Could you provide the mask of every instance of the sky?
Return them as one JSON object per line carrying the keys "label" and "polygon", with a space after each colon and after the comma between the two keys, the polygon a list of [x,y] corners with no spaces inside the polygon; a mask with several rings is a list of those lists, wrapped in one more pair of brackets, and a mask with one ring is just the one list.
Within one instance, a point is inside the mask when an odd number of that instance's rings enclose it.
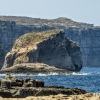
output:
{"label": "sky", "polygon": [[53,19],[60,17],[65,17],[73,20],[79,22],[83,22],[93,24],[96,26],[100,26],[100,0],[0,0],[0,15],[3,16],[1,15],[12,16],[24,16],[36,18]]}

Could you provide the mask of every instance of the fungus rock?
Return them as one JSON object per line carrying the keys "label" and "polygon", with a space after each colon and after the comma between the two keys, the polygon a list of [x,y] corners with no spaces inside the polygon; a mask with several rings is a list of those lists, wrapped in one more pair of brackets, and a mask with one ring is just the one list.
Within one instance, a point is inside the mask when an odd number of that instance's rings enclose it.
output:
{"label": "fungus rock", "polygon": [[[46,72],[46,69],[48,65],[51,69],[53,68],[52,66],[56,67],[55,68],[68,70],[73,71],[80,71],[82,67],[82,63],[80,47],[74,42],[71,40],[65,37],[65,32],[61,30],[49,30],[51,31],[46,31],[35,33],[31,33],[25,34],[19,38],[15,41],[12,50],[9,52],[8,52],[5,58],[5,61],[2,70],[8,70],[12,69],[14,72],[13,68],[17,70],[19,67],[21,72],[22,71],[23,73],[24,69],[26,72],[29,68],[34,69],[31,71],[35,71],[40,65],[39,69],[41,69],[40,72],[43,68]],[[33,65],[30,67],[27,65],[29,64]],[[33,64],[35,64],[38,63],[38,66]],[[17,65],[17,68],[14,67]],[[22,70],[21,71],[21,66],[22,66]],[[26,66],[23,66],[24,65]]]}

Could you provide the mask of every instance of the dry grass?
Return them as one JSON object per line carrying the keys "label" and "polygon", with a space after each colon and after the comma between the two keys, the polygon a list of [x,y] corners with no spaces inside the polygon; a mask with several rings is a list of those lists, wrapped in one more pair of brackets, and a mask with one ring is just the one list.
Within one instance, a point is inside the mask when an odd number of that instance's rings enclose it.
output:
{"label": "dry grass", "polygon": [[[14,43],[13,47],[15,47],[17,44],[17,47],[25,47],[28,45],[33,45],[43,41],[43,40],[47,40],[49,38],[55,37],[53,36],[61,31],[62,30],[56,29],[55,30],[51,30],[39,32],[34,32],[25,34],[17,39]],[[18,45],[19,45],[20,46],[18,46]]]}

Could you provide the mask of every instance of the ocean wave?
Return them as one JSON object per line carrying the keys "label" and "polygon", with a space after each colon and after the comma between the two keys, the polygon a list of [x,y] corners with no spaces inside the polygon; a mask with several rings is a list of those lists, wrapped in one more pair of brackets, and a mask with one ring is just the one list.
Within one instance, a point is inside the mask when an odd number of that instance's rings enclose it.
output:
{"label": "ocean wave", "polygon": [[78,72],[80,73],[74,72],[73,73],[67,74],[65,75],[90,75],[92,73],[84,73]]}
{"label": "ocean wave", "polygon": [[54,75],[58,75],[58,73],[55,73],[51,72],[47,74],[41,74],[43,73],[36,74],[39,76],[45,76]]}
{"label": "ocean wave", "polygon": [[30,75],[24,74],[10,74],[13,76],[28,76]]}
{"label": "ocean wave", "polygon": [[[59,74],[55,72],[51,72],[47,74],[40,73],[38,74],[10,74],[13,76],[19,76],[24,77],[27,76],[25,77],[30,76],[44,76],[55,75],[59,75]],[[5,74],[0,75],[3,76],[5,76]]]}
{"label": "ocean wave", "polygon": [[7,74],[0,74],[0,76],[5,76]]}
{"label": "ocean wave", "polygon": [[[55,72],[51,72],[47,74],[40,73],[38,74],[10,74],[13,76],[20,77],[24,77],[27,76],[25,77],[36,76],[48,76],[55,75],[59,75],[59,74]],[[66,74],[64,75],[90,75],[92,73],[86,73],[78,72],[80,73],[72,72],[74,73]],[[0,74],[0,77],[4,77],[6,75],[4,74]]]}

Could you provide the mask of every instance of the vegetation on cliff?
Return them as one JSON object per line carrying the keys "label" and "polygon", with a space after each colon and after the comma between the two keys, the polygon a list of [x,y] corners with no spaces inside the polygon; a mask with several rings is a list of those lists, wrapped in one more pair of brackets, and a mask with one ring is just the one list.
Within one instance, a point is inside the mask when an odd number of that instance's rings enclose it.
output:
{"label": "vegetation on cliff", "polygon": [[43,41],[49,39],[47,38],[52,38],[52,35],[56,34],[62,31],[58,29],[54,29],[56,30],[50,30],[39,32],[33,32],[25,34],[17,39],[14,43],[13,48],[17,47],[16,48],[19,46],[22,47],[30,46],[28,45],[36,44]]}

